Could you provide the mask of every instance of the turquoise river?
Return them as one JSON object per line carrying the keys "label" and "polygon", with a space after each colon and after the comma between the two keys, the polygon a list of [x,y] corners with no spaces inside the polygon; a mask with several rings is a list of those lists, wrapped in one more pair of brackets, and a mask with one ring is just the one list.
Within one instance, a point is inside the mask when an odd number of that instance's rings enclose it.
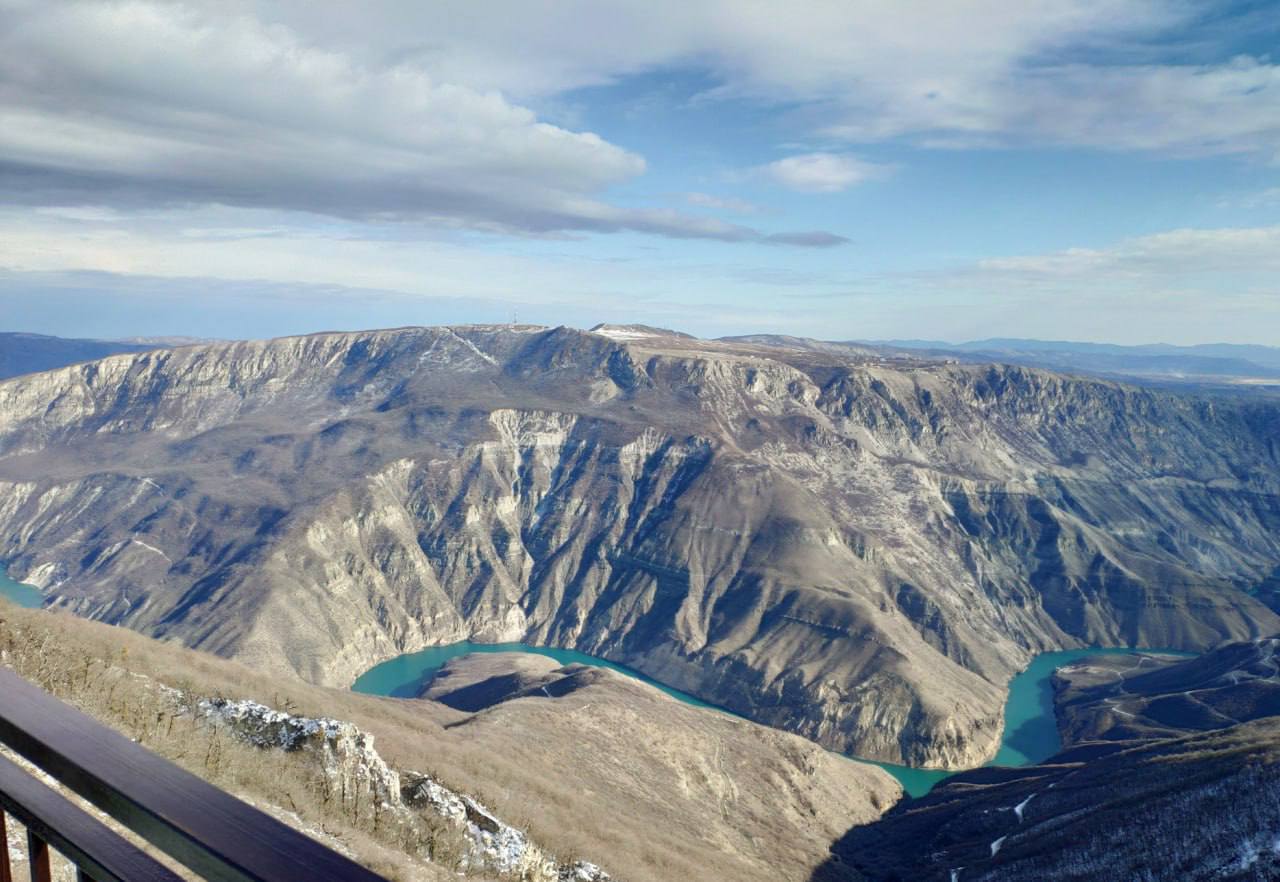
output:
{"label": "turquoise river", "polygon": [[[1000,749],[989,765],[1020,766],[1043,761],[1061,749],[1053,704],[1052,675],[1057,668],[1082,658],[1102,654],[1129,654],[1140,650],[1126,649],[1080,649],[1039,654],[1025,670],[1011,680],[1005,712],[1005,730]],[[414,697],[441,665],[453,658],[472,653],[523,652],[547,656],[563,664],[578,663],[608,668],[647,682],[680,701],[700,707],[722,710],[692,696],[659,683],[639,672],[613,662],[571,650],[540,647],[518,643],[484,644],[461,642],[398,656],[374,667],[357,679],[351,689],[362,693],[398,697]],[[951,771],[919,769],[876,762],[898,780],[909,795],[918,796],[925,794],[937,783],[956,773]]]}
{"label": "turquoise river", "polygon": [[34,586],[15,581],[9,577],[5,566],[0,563],[0,597],[4,597],[20,606],[30,608],[41,607],[43,600],[43,596],[40,590]]}
{"label": "turquoise river", "polygon": [[[1020,766],[1042,761],[1061,749],[1053,707],[1052,674],[1059,667],[1090,655],[1136,652],[1130,649],[1082,649],[1040,654],[1023,672],[1011,679],[1005,714],[1005,730],[1000,750],[989,765]],[[563,664],[578,663],[608,668],[646,682],[678,700],[697,707],[722,709],[658,682],[626,666],[571,650],[539,647],[518,643],[485,644],[462,642],[402,655],[375,666],[356,680],[351,688],[366,694],[412,698],[439,667],[452,658],[473,653],[522,652],[547,656]],[[955,772],[911,768],[885,763],[876,763],[898,779],[908,794],[918,797]],[[12,580],[0,564],[0,595],[26,607],[40,607],[43,597],[38,588]]]}

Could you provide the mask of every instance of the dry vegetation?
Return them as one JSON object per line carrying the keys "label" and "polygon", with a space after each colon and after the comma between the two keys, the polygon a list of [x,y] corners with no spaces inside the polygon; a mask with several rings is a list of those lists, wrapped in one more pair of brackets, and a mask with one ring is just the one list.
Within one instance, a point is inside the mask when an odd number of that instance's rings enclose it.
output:
{"label": "dry vegetation", "polygon": [[[193,722],[159,686],[180,690],[187,696],[250,699],[290,713],[349,721],[376,737],[376,750],[392,768],[427,773],[449,788],[472,795],[563,863],[581,857],[630,882],[732,878],[746,880],[805,879],[837,833],[886,809],[897,793],[887,776],[829,755],[802,739],[680,704],[639,683],[615,690],[608,712],[570,719],[549,700],[519,700],[473,716],[433,702],[377,698],[259,673],[242,665],[64,614],[20,609],[0,602],[0,657],[17,672],[180,765],[268,810],[295,815],[300,827],[332,837],[363,863],[392,878],[434,879],[452,875],[405,855],[432,856],[440,866],[453,867],[463,848],[441,824],[421,836],[383,818],[367,801],[334,799],[313,757],[257,749]],[[733,763],[733,780],[705,774],[687,756],[697,750]],[[708,787],[736,790],[722,805],[705,796]],[[609,691],[590,696],[610,704]]]}
{"label": "dry vegetation", "polygon": [[[118,629],[102,629],[66,616],[20,610],[0,601],[0,661],[28,679],[155,752],[392,879],[449,879],[463,848],[456,831],[426,811],[412,827],[391,822],[367,794],[356,789],[336,794],[313,752],[262,750],[241,742],[224,729],[203,723],[193,707],[199,697],[235,692],[233,676],[249,688],[244,670],[225,670],[211,681],[198,663],[195,653],[179,652]],[[289,696],[276,691],[277,707],[292,708],[295,703]]]}

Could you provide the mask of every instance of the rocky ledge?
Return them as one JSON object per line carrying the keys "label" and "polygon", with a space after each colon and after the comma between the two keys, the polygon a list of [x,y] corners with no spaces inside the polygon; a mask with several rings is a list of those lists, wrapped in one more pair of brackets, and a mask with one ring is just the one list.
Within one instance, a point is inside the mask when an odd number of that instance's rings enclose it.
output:
{"label": "rocky ledge", "polygon": [[379,811],[391,816],[388,820],[413,826],[417,811],[428,810],[464,834],[468,852],[462,856],[461,869],[468,872],[489,872],[526,882],[608,882],[610,875],[593,863],[581,860],[561,862],[531,841],[525,833],[500,820],[491,810],[469,795],[456,793],[425,773],[392,770],[373,747],[374,737],[346,721],[292,715],[252,701],[215,698],[198,700],[195,706],[205,723],[226,730],[241,741],[263,750],[310,751],[318,757],[333,790],[348,800],[370,798]]}

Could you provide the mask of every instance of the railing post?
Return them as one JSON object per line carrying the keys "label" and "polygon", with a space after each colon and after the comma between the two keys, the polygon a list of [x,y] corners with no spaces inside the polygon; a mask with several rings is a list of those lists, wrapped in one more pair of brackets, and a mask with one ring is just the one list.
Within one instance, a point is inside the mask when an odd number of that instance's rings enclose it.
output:
{"label": "railing post", "polygon": [[51,875],[50,855],[47,843],[28,828],[27,836],[28,848],[28,854],[31,882],[52,882]]}
{"label": "railing post", "polygon": [[5,812],[0,808],[0,882],[12,882],[12,878],[8,845],[8,838]]}

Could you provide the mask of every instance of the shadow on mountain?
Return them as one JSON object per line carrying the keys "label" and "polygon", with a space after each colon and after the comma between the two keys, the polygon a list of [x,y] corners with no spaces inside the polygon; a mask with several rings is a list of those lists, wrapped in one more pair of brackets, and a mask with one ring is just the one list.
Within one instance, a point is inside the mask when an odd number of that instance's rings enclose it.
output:
{"label": "shadow on mountain", "polygon": [[1276,829],[1280,828],[1280,719],[1269,718],[1190,738],[1108,745],[1091,756],[1077,751],[1055,757],[1053,764],[1006,770],[981,770],[953,779],[924,798],[902,802],[876,823],[852,829],[832,846],[832,856],[812,872],[810,882],[909,882],[952,879],[950,870],[964,868],[975,875],[996,872],[1002,882],[1037,882],[1048,879],[1228,880],[1258,882],[1280,878],[1280,854],[1274,848]]}

